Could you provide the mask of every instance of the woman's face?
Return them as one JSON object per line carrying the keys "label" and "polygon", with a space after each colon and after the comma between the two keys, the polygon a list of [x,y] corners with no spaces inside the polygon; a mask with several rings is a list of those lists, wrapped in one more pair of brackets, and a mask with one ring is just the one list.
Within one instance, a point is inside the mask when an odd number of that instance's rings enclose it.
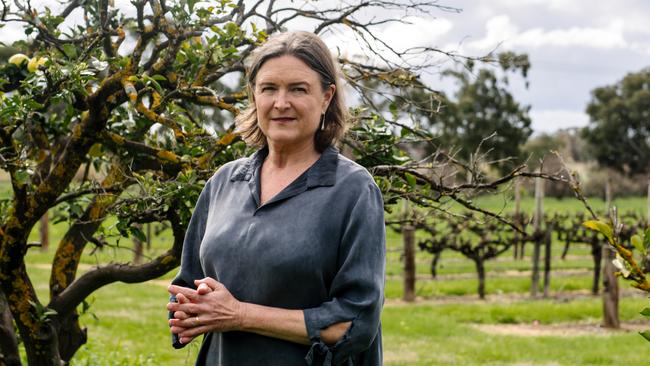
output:
{"label": "woman's face", "polygon": [[269,59],[261,66],[256,77],[254,93],[258,124],[267,139],[268,144],[276,146],[301,146],[307,144],[314,144],[314,136],[320,125],[321,115],[325,112],[334,93],[335,86],[331,85],[324,92],[321,85],[319,74],[298,58],[288,55]]}

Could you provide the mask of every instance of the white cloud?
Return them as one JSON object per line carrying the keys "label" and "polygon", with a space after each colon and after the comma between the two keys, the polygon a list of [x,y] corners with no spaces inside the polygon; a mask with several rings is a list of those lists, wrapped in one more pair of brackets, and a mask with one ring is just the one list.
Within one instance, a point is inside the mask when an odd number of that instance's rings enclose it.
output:
{"label": "white cloud", "polygon": [[393,23],[379,32],[381,38],[386,40],[388,44],[399,45],[399,48],[404,49],[421,46],[434,46],[442,35],[447,34],[453,27],[452,22],[446,19],[438,18],[427,18],[411,16],[403,19],[404,23]]}
{"label": "white cloud", "polygon": [[600,49],[624,48],[628,45],[624,36],[623,20],[615,19],[604,28],[584,27],[573,27],[566,29],[557,29],[546,31],[541,28],[530,29],[518,35],[514,41],[518,45],[524,47],[534,47],[536,48],[548,46],[567,47],[573,47],[577,46]]}
{"label": "white cloud", "polygon": [[624,22],[620,19],[614,19],[604,27],[575,27],[546,30],[542,28],[533,28],[520,32],[518,28],[507,15],[498,15],[486,21],[486,35],[481,39],[467,43],[468,47],[480,50],[489,50],[501,45],[506,48],[518,47],[525,48],[560,47],[584,47],[598,49],[631,48],[630,44],[626,41],[624,33]]}
{"label": "white cloud", "polygon": [[486,23],[486,36],[476,41],[471,41],[466,44],[467,47],[480,50],[490,50],[502,43],[510,43],[517,36],[518,30],[516,26],[511,22],[509,16],[505,15],[499,15],[489,19]]}
{"label": "white cloud", "polygon": [[587,125],[589,121],[589,117],[583,112],[572,110],[552,110],[538,110],[532,109],[530,112],[530,116],[532,120],[532,128],[537,133],[547,132],[546,133],[554,132],[561,129],[576,127],[583,127]]}
{"label": "white cloud", "polygon": [[598,7],[599,9],[604,8],[615,7],[620,8],[620,5],[615,2],[610,2],[606,1],[598,4],[592,0],[573,0],[569,1],[563,0],[497,0],[492,3],[493,7],[495,2],[498,4],[494,7],[513,8],[525,8],[538,7],[543,9],[547,9],[556,13],[584,14],[591,9]]}

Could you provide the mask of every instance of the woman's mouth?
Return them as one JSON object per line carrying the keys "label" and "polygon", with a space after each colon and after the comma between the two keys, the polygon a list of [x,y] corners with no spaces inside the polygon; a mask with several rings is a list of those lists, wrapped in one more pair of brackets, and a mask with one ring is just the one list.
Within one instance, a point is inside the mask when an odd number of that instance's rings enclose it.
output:
{"label": "woman's mouth", "polygon": [[292,117],[277,117],[270,119],[274,122],[283,123],[287,123],[295,121],[296,118]]}

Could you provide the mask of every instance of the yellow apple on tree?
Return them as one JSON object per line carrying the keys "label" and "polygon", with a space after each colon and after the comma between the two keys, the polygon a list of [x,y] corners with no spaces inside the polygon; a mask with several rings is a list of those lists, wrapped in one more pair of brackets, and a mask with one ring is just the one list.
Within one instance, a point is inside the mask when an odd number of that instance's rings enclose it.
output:
{"label": "yellow apple on tree", "polygon": [[8,62],[15,65],[19,67],[24,63],[25,63],[29,62],[29,57],[23,54],[19,53],[12,55],[8,60]]}
{"label": "yellow apple on tree", "polygon": [[27,67],[28,71],[32,73],[37,71],[39,67],[45,64],[47,60],[47,58],[41,57],[34,57],[29,60]]}

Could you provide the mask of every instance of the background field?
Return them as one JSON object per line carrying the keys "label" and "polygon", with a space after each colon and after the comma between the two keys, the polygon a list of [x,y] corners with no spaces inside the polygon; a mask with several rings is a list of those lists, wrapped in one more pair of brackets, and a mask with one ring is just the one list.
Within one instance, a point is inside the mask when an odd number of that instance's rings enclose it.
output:
{"label": "background field", "polygon": [[[636,333],[641,329],[650,329],[650,323],[642,319],[638,311],[650,306],[650,300],[621,282],[623,293],[620,312],[625,328],[620,331],[606,331],[600,328],[601,299],[589,295],[591,280],[591,260],[587,246],[573,246],[566,260],[559,260],[560,243],[554,243],[553,273],[550,299],[530,299],[530,258],[514,260],[511,253],[506,253],[496,260],[488,262],[487,301],[478,301],[473,263],[452,252],[444,252],[439,266],[438,279],[432,280],[429,273],[430,254],[417,252],[417,301],[413,304],[402,303],[401,236],[389,230],[386,300],[382,319],[386,365],[584,365],[645,364],[650,354],[650,344]],[[198,348],[197,343],[180,350],[171,349],[164,307],[167,301],[166,286],[175,273],[169,273],[162,278],[142,284],[130,285],[119,283],[103,287],[88,299],[90,307],[81,317],[82,324],[88,328],[89,342],[78,353],[72,365],[192,365]],[[57,242],[67,228],[67,222],[50,226],[51,248],[46,252],[32,248],[27,258],[30,273],[43,302],[48,298],[49,262]],[[85,252],[81,271],[108,260],[127,261],[133,257],[130,240],[122,240],[118,247]],[[547,211],[577,211],[583,208],[575,201],[546,199],[545,204]],[[621,209],[642,212],[646,206],[646,198],[628,198],[615,202]],[[169,246],[171,240],[167,233],[155,239],[146,254],[152,256]],[[493,198],[479,202],[485,207],[508,210],[502,199]],[[7,196],[8,186],[0,186],[0,197]],[[523,202],[523,208],[532,208],[532,198]],[[594,207],[603,207],[602,200],[593,200]],[[32,238],[35,242],[39,238],[35,231]]]}

